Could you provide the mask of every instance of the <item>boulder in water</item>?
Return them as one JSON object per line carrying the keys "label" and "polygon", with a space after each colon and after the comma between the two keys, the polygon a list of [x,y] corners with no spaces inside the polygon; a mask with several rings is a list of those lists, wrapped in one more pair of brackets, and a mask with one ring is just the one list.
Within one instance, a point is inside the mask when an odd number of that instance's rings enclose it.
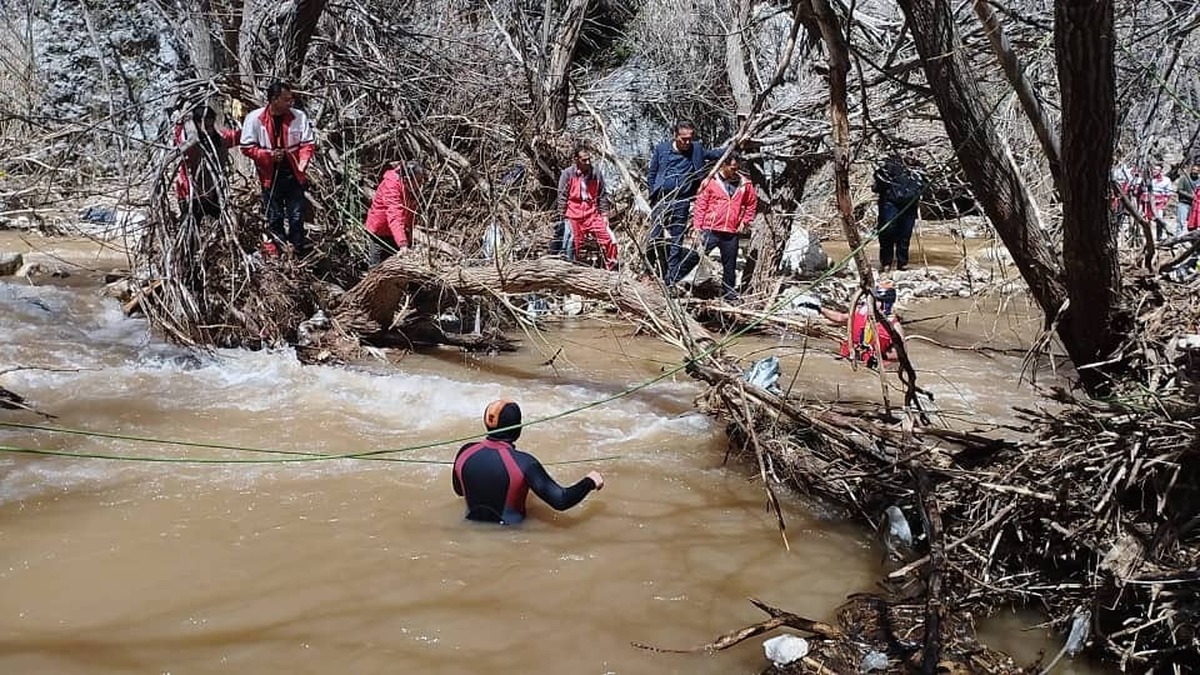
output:
{"label": "boulder in water", "polygon": [[23,266],[24,262],[23,256],[19,253],[0,253],[0,276],[12,276]]}

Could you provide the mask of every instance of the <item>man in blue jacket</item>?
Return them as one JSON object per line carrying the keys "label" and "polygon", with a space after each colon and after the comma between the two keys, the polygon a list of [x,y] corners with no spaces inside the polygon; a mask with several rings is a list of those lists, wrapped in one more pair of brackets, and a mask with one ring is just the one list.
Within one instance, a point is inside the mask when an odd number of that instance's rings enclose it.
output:
{"label": "man in blue jacket", "polygon": [[[682,241],[688,227],[690,206],[704,173],[705,162],[719,158],[724,153],[722,149],[706,150],[700,142],[695,140],[694,124],[680,120],[674,126],[674,138],[659,143],[653,149],[647,175],[649,195],[652,206],[652,226],[646,248],[652,269],[662,269],[666,285],[671,286],[678,281],[683,254]],[[665,270],[661,261],[661,248],[657,240],[663,237],[664,231],[670,236]]]}

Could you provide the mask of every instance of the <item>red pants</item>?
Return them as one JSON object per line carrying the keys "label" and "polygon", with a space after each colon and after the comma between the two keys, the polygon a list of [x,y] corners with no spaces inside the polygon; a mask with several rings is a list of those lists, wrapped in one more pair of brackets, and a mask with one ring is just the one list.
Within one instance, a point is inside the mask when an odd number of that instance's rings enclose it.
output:
{"label": "red pants", "polygon": [[614,236],[606,218],[598,213],[591,216],[578,219],[572,218],[567,219],[572,229],[575,259],[578,259],[586,236],[590,234],[596,241],[605,259],[606,269],[612,270],[618,260],[618,251]]}

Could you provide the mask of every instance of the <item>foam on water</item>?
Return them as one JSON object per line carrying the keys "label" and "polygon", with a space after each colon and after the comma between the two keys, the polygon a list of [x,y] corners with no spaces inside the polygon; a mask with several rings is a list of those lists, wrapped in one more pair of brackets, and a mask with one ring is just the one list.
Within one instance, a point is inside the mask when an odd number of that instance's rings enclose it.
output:
{"label": "foam on water", "polygon": [[[402,447],[458,438],[481,431],[480,413],[489,400],[512,397],[522,403],[526,423],[584,407],[581,412],[540,425],[525,435],[539,453],[578,455],[591,448],[607,454],[712,436],[713,424],[702,415],[677,413],[688,408],[695,388],[685,383],[663,382],[594,407],[587,406],[614,393],[613,383],[565,383],[488,373],[485,381],[472,381],[472,371],[417,360],[404,372],[372,372],[347,367],[301,366],[292,350],[191,352],[149,336],[145,321],[125,317],[116,301],[75,289],[0,285],[0,325],[11,337],[1,356],[10,363],[47,368],[10,372],[3,383],[40,409],[63,417],[51,424],[138,436],[334,454]],[[61,458],[43,462],[8,458],[0,503],[82,486],[99,487],[136,476],[145,481],[166,472],[223,485],[251,485],[274,477],[404,468],[404,476],[440,477],[444,467],[347,460],[258,465],[133,464]],[[117,455],[244,458],[263,457],[213,449],[191,449],[118,440],[0,430],[0,437],[8,444]],[[445,459],[452,447],[423,450],[419,457]]]}

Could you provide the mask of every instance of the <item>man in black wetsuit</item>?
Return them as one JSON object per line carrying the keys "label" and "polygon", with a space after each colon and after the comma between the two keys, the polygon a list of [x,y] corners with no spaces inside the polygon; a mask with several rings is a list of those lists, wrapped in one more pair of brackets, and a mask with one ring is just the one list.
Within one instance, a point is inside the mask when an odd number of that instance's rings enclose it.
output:
{"label": "man in black wetsuit", "polygon": [[567,510],[580,502],[591,492],[603,488],[603,478],[599,472],[593,471],[575,484],[565,488],[550,477],[540,462],[530,454],[517,450],[514,445],[521,432],[521,410],[514,401],[498,400],[489,404],[485,410],[484,421],[488,434],[485,440],[466,444],[457,453],[453,473],[453,487],[456,494],[466,498],[468,519],[509,524],[521,523],[526,513],[525,502],[529,489],[557,511]]}

